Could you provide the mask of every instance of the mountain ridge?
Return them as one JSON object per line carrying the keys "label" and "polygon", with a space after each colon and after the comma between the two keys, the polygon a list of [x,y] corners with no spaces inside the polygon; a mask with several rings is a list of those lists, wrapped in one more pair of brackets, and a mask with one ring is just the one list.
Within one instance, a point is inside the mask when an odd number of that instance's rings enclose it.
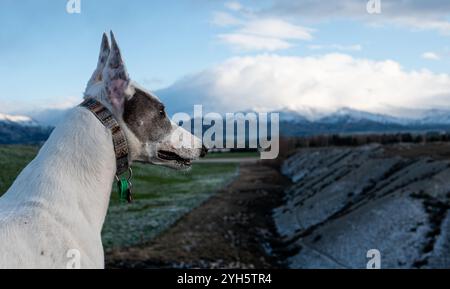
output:
{"label": "mountain ridge", "polygon": [[52,127],[42,125],[31,117],[22,115],[15,115],[0,113],[0,144],[31,144],[29,145],[39,144],[43,143],[49,136],[52,130]]}
{"label": "mountain ridge", "polygon": [[[346,134],[357,133],[387,133],[410,132],[445,131],[450,131],[450,110],[436,109],[424,110],[417,114],[416,118],[408,117],[398,117],[387,114],[375,113],[354,109],[346,107],[342,107],[334,111],[328,112],[313,108],[307,108],[299,110],[291,110],[287,109],[279,111],[280,115],[280,134],[288,136],[308,136],[322,134],[329,134],[342,133]],[[62,118],[67,110],[52,110],[33,112],[32,117],[25,115],[13,115],[0,113],[0,144],[13,144],[17,143],[26,144],[42,143],[49,135],[52,129]],[[252,110],[242,112],[247,113]]]}
{"label": "mountain ridge", "polygon": [[23,115],[16,115],[10,114],[0,113],[0,122],[8,123],[12,124],[16,124],[24,126],[39,126],[39,123],[31,117]]}

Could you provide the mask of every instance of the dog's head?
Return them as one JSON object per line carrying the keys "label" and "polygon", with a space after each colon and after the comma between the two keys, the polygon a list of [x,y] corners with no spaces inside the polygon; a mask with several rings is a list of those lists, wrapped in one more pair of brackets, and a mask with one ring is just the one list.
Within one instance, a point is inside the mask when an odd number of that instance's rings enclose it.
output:
{"label": "dog's head", "polygon": [[105,33],[103,36],[98,63],[97,67],[88,83],[85,93],[85,97],[93,97],[110,109],[120,124],[126,136],[130,152],[131,161],[135,161],[166,166],[177,169],[183,169],[191,167],[191,161],[206,154],[206,150],[202,144],[201,140],[171,121],[166,112],[163,103],[153,94],[146,90],[130,79],[114,36],[111,31],[111,47]]}

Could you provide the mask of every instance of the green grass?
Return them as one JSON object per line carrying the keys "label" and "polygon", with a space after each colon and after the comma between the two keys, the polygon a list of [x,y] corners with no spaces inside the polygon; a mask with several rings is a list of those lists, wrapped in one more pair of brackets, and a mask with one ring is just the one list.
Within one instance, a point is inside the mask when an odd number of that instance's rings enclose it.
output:
{"label": "green grass", "polygon": [[[133,193],[135,201],[129,205],[119,202],[115,185],[111,197],[111,202],[102,232],[103,243],[106,249],[125,246],[135,245],[149,240],[170,226],[182,216],[207,199],[216,191],[235,176],[237,172],[238,165],[229,163],[223,164],[195,163],[190,171],[177,171],[155,166],[138,164],[133,166],[134,175],[133,180]],[[35,155],[38,151],[37,147],[21,146],[0,146],[0,165],[2,169],[0,173],[0,195],[6,191],[18,174]]]}
{"label": "green grass", "polygon": [[135,201],[129,205],[118,202],[118,195],[115,187],[112,194],[111,203],[102,234],[105,248],[119,247],[139,244],[152,238],[174,223],[183,215],[206,200],[219,188],[236,175],[237,171],[237,164],[194,164],[191,170],[187,172],[181,172],[159,167],[139,164],[134,166],[133,191]]}
{"label": "green grass", "polygon": [[38,149],[37,147],[29,146],[6,146],[1,145],[0,148],[0,197],[9,188],[16,177],[20,172],[34,157],[37,153]]}

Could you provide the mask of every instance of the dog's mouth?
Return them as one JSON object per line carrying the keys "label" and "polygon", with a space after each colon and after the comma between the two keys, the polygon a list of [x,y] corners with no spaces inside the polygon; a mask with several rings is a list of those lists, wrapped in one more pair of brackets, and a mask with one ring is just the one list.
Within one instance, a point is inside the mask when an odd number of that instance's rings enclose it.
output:
{"label": "dog's mouth", "polygon": [[163,150],[159,150],[157,154],[159,159],[163,161],[170,162],[174,162],[182,167],[190,167],[192,164],[192,160],[190,159],[184,158],[177,154],[177,153],[170,151]]}

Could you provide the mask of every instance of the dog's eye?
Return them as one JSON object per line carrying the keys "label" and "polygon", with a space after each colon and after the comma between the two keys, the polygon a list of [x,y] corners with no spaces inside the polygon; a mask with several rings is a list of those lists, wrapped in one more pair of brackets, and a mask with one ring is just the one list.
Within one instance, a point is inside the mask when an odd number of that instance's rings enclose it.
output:
{"label": "dog's eye", "polygon": [[163,106],[161,106],[159,111],[160,115],[161,116],[165,116],[165,107]]}

